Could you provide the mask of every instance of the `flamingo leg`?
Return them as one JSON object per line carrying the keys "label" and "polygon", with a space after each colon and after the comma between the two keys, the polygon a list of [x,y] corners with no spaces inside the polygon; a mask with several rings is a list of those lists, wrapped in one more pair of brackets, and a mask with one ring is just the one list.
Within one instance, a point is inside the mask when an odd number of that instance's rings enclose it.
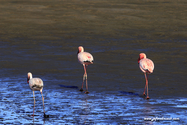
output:
{"label": "flamingo leg", "polygon": [[146,79],[147,83],[146,82],[147,85],[147,98],[145,99],[149,99],[148,90],[148,73],[147,76],[147,81]]}
{"label": "flamingo leg", "polygon": [[44,117],[45,118],[49,118],[49,115],[46,115],[45,112],[44,99],[42,91],[41,92],[43,105]]}
{"label": "flamingo leg", "polygon": [[85,68],[85,72],[86,84],[86,92],[84,93],[88,94],[89,93],[88,90],[87,78],[87,74],[86,69],[87,71],[87,66],[85,66],[84,70]]}
{"label": "flamingo leg", "polygon": [[145,93],[147,85],[147,80],[146,73],[144,73],[146,81],[146,82],[143,94],[145,97],[146,94]]}
{"label": "flamingo leg", "polygon": [[147,96],[146,99],[149,99],[148,90],[148,73],[147,76],[145,72],[144,74],[145,74],[146,83],[143,95],[146,95],[145,93],[146,87],[147,89]]}
{"label": "flamingo leg", "polygon": [[84,63],[83,68],[84,66],[84,71],[83,80],[82,87],[80,91],[83,91],[83,84],[85,79],[86,81],[86,92],[84,93],[88,94],[89,93],[88,90],[87,78],[87,74],[86,69],[87,71],[87,65],[86,67]]}
{"label": "flamingo leg", "polygon": [[80,91],[83,91],[83,87],[85,78],[85,73],[83,76],[83,80],[82,85]]}
{"label": "flamingo leg", "polygon": [[83,91],[83,87],[86,74],[85,65],[83,63],[84,71],[85,71],[83,77],[82,87],[81,87],[80,91]]}
{"label": "flamingo leg", "polygon": [[82,86],[80,90],[81,91],[83,91],[83,88],[84,80],[86,80],[86,92],[84,93],[88,94],[89,93],[88,90],[87,78],[87,74],[86,69],[87,71],[87,66],[83,65],[84,69],[83,81]]}
{"label": "flamingo leg", "polygon": [[33,95],[34,103],[33,112],[33,116],[34,116],[35,104],[35,95],[33,90]]}
{"label": "flamingo leg", "polygon": [[84,81],[84,76],[83,74],[83,79],[82,86],[80,90],[81,91],[83,91],[83,87]]}
{"label": "flamingo leg", "polygon": [[44,99],[42,91],[41,92],[43,105],[44,116],[45,114],[45,108],[44,103]]}

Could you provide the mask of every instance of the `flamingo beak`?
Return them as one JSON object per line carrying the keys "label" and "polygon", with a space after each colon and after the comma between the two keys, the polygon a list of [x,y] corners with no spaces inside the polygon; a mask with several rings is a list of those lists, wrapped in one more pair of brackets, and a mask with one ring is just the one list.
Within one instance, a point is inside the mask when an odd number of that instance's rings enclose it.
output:
{"label": "flamingo beak", "polygon": [[29,83],[29,78],[27,78],[27,83]]}
{"label": "flamingo beak", "polygon": [[79,52],[80,51],[77,51],[77,55]]}
{"label": "flamingo beak", "polygon": [[140,61],[140,56],[138,59],[138,65]]}

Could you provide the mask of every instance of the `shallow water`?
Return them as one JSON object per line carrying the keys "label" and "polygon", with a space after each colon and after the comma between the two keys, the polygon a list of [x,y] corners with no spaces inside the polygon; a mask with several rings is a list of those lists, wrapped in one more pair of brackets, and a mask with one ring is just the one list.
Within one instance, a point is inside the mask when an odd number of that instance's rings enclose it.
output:
{"label": "shallow water", "polygon": [[[143,123],[148,124],[183,124],[187,122],[186,113],[187,106],[186,105],[187,99],[178,97],[178,98],[155,98],[147,100],[135,93],[115,91],[99,92],[92,91],[90,94],[86,94],[82,93],[77,89],[73,88],[59,88],[58,86],[54,86],[54,88],[44,90],[45,104],[46,114],[49,115],[49,118],[43,118],[43,113],[41,96],[39,92],[36,92],[36,103],[35,116],[33,120],[32,113],[33,103],[32,92],[28,88],[23,79],[15,78],[10,79],[9,78],[1,80],[2,85],[1,88],[1,107],[2,109],[0,114],[1,116],[0,124],[32,124],[30,123],[39,124],[103,124],[139,124]],[[176,120],[165,120],[155,121],[154,118],[164,118],[179,118]],[[144,120],[144,118],[149,118],[153,121],[148,120]]]}
{"label": "shallow water", "polygon": [[[8,0],[0,3],[0,7],[2,19],[0,23],[1,28],[0,31],[0,64],[1,68],[0,73],[1,90],[0,94],[1,100],[0,124],[104,124],[185,124],[187,121],[186,115],[187,109],[187,92],[186,79],[187,63],[186,59],[187,49],[186,26],[186,2],[181,0],[180,2],[170,1],[131,1],[102,1],[98,0],[92,1],[50,1],[46,0],[41,2],[35,1],[27,1],[23,2],[19,1]],[[82,83],[83,69],[82,65],[77,62],[77,47],[81,45],[94,56],[94,64],[88,67],[88,77],[89,95],[79,91]],[[154,73],[149,76],[149,92],[150,100],[147,100],[142,96],[145,84],[144,74],[140,70],[137,63],[138,56],[140,52],[145,52],[148,58],[153,59],[155,66]],[[26,81],[27,72],[32,72],[34,77],[40,77],[44,82],[44,88],[43,90],[46,113],[50,118],[43,118],[42,100],[40,92],[35,92],[36,98],[35,117],[31,117],[33,110],[33,95]],[[168,120],[157,120],[160,118],[168,118]]]}

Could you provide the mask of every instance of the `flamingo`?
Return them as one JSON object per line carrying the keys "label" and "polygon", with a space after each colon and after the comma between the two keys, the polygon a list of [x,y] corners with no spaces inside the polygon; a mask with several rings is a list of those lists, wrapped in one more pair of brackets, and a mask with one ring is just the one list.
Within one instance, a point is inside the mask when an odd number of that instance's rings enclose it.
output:
{"label": "flamingo", "polygon": [[148,90],[148,75],[152,73],[153,73],[154,68],[154,64],[153,61],[147,58],[146,59],[146,54],[144,53],[140,53],[139,56],[138,60],[139,66],[142,72],[144,72],[145,77],[146,81],[146,82],[143,94],[145,97],[146,94],[145,93],[147,87],[147,95],[146,99],[149,99]]}
{"label": "flamingo", "polygon": [[43,81],[39,78],[32,78],[32,73],[29,72],[28,75],[27,81],[29,84],[30,88],[33,92],[34,105],[33,110],[33,116],[34,116],[35,102],[35,96],[34,91],[40,91],[42,96],[43,106],[44,115],[45,119],[46,117],[50,117],[49,116],[45,114],[44,101],[43,92],[42,94],[43,86],[44,86]]}
{"label": "flamingo", "polygon": [[79,46],[78,49],[78,54],[77,52],[78,56],[78,61],[82,64],[84,68],[84,72],[82,86],[80,90],[81,91],[83,91],[83,88],[84,80],[86,80],[86,92],[84,93],[88,94],[89,93],[88,90],[87,78],[87,74],[86,69],[87,71],[87,67],[89,64],[93,64],[93,57],[90,53],[86,52],[84,52],[84,48],[81,46]]}

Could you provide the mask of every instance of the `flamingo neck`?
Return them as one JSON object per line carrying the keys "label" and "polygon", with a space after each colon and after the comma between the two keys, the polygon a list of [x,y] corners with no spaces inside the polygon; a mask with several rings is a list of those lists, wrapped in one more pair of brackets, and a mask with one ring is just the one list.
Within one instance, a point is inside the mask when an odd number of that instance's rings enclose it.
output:
{"label": "flamingo neck", "polygon": [[30,73],[28,73],[28,78],[29,80],[32,79],[32,74]]}
{"label": "flamingo neck", "polygon": [[146,54],[144,53],[140,53],[139,58],[140,56],[140,60],[146,58]]}
{"label": "flamingo neck", "polygon": [[138,63],[139,63],[141,59],[145,59],[146,58],[146,54],[145,53],[141,53],[139,54]]}
{"label": "flamingo neck", "polygon": [[81,46],[79,46],[78,49],[78,53],[83,52],[84,52],[84,48]]}

